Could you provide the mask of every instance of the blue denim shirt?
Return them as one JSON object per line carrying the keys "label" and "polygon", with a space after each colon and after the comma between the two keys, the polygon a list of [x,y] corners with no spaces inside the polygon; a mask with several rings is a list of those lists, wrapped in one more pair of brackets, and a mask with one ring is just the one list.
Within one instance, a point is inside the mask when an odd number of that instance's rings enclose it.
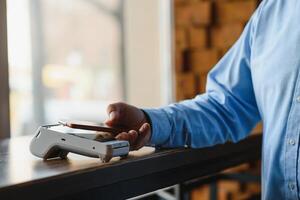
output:
{"label": "blue denim shirt", "polygon": [[246,137],[258,121],[262,120],[264,125],[263,141],[262,188],[262,199],[276,200],[281,199],[299,199],[299,161],[300,105],[300,0],[264,0],[251,18],[238,41],[209,73],[207,82],[206,93],[199,95],[192,99],[157,109],[145,109],[152,123],[152,132],[151,143],[162,146],[175,147],[186,145],[195,148],[205,147],[229,141],[238,141]]}

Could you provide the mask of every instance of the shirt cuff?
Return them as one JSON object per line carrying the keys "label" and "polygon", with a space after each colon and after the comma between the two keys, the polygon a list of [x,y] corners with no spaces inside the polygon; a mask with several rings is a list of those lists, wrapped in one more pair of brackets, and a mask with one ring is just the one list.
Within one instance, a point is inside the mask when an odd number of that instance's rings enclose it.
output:
{"label": "shirt cuff", "polygon": [[171,127],[167,114],[161,109],[142,109],[147,116],[150,121],[151,126],[152,130],[152,136],[151,134],[150,144],[153,145],[157,145],[159,146],[165,144],[168,140],[170,136],[171,128]]}

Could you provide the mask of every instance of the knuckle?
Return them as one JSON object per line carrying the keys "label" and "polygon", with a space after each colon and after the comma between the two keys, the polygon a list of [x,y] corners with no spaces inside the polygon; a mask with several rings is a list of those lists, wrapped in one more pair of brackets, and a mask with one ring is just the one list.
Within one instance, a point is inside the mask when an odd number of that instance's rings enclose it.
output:
{"label": "knuckle", "polygon": [[115,109],[115,104],[113,103],[114,104],[109,104],[107,107],[107,111],[109,112]]}
{"label": "knuckle", "polygon": [[119,101],[120,102],[116,102],[115,105],[118,106],[122,107],[122,106],[126,105],[126,103]]}
{"label": "knuckle", "polygon": [[123,102],[114,102],[116,103],[109,104],[108,109],[109,107],[110,111],[116,111],[121,112],[125,109],[123,108],[126,108],[127,104]]}

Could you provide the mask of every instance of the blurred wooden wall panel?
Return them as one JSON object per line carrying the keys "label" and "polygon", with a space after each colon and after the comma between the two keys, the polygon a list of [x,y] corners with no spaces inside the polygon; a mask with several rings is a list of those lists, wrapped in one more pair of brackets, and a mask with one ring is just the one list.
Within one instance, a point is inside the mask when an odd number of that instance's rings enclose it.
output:
{"label": "blurred wooden wall panel", "polygon": [[222,24],[239,22],[242,23],[246,23],[249,19],[256,8],[257,6],[257,0],[250,0],[230,1],[222,1],[216,0],[216,20],[217,22]]}
{"label": "blurred wooden wall panel", "polygon": [[244,28],[244,25],[241,23],[230,23],[230,24],[214,26],[211,30],[211,43],[213,47],[220,49],[220,50],[227,49],[233,45],[240,36]]}
{"label": "blurred wooden wall panel", "polygon": [[180,73],[183,72],[184,68],[183,70],[183,54],[182,50],[179,49],[178,51],[176,48],[175,55],[175,71],[176,73]]}
{"label": "blurred wooden wall panel", "polygon": [[176,76],[176,96],[181,100],[183,100],[187,98],[192,98],[196,92],[196,78],[193,73],[182,73]]}
{"label": "blurred wooden wall panel", "polygon": [[190,53],[190,62],[192,71],[196,74],[199,73],[205,75],[207,75],[208,71],[213,67],[214,67],[218,60],[219,59],[218,52],[216,49],[204,49],[200,50],[191,50]]}
{"label": "blurred wooden wall panel", "polygon": [[181,27],[177,27],[175,30],[175,46],[177,50],[181,50],[189,48],[188,47],[188,41],[187,39],[188,37],[186,28]]}
{"label": "blurred wooden wall panel", "polygon": [[190,27],[188,30],[188,45],[190,49],[203,49],[208,47],[208,33],[206,28],[202,28]]}
{"label": "blurred wooden wall panel", "polygon": [[175,12],[175,23],[177,27],[187,27],[191,25],[192,19],[192,11],[191,7],[187,5],[183,5],[181,6],[175,7],[174,14]]}
{"label": "blurred wooden wall panel", "polygon": [[207,76],[203,74],[198,74],[197,78],[197,82],[198,88],[197,88],[199,93],[205,93],[206,90]]}
{"label": "blurred wooden wall panel", "polygon": [[193,3],[192,2],[190,6],[192,7],[191,10],[192,14],[191,19],[192,17],[192,24],[195,26],[206,26],[211,24],[212,22],[212,2],[210,1],[197,1]]}

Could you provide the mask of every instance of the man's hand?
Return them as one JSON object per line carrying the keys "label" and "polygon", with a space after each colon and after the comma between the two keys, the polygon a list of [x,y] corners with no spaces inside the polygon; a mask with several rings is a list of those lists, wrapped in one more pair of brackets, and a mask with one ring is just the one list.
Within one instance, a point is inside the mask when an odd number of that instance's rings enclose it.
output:
{"label": "man's hand", "polygon": [[129,141],[131,150],[136,150],[142,147],[149,142],[151,135],[151,128],[143,111],[136,107],[129,105],[125,103],[116,103],[108,105],[107,111],[109,118],[104,122],[109,126],[122,127],[130,131],[119,133],[115,138],[118,140],[125,140]]}

